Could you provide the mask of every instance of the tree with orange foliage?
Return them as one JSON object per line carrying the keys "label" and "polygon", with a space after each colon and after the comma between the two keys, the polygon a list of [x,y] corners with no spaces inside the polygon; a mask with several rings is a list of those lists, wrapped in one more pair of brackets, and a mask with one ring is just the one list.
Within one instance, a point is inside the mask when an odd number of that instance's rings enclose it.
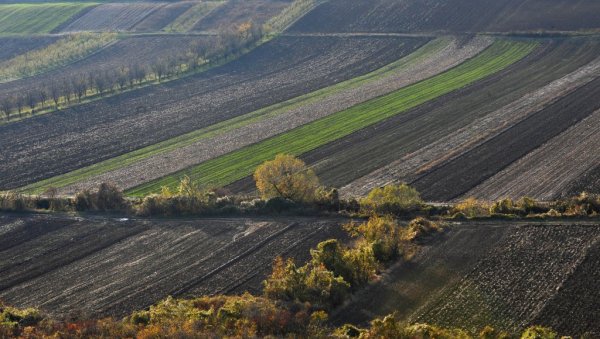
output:
{"label": "tree with orange foliage", "polygon": [[264,163],[255,170],[254,177],[258,189],[264,199],[279,197],[292,200],[296,202],[308,202],[314,200],[316,190],[319,186],[319,180],[315,173],[301,160],[291,155],[279,154],[272,160]]}

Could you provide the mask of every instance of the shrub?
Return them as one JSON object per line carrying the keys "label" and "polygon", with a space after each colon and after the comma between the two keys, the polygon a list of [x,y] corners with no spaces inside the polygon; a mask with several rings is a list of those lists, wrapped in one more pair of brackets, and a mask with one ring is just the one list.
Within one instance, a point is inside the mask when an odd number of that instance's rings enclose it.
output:
{"label": "shrub", "polygon": [[414,211],[421,207],[423,203],[419,193],[413,188],[405,184],[398,185],[391,185],[380,188],[375,188],[360,202],[361,208],[365,213],[388,214],[393,214],[398,215]]}
{"label": "shrub", "polygon": [[10,191],[5,192],[0,192],[0,210],[15,211],[23,211],[30,208],[33,208],[31,199],[29,199],[21,194]]}
{"label": "shrub", "polygon": [[374,257],[381,262],[387,262],[396,258],[400,254],[400,234],[399,227],[395,220],[389,216],[382,217],[376,216],[372,216],[368,221],[359,225],[352,223],[345,225],[344,227],[353,237],[361,236],[370,244],[373,250]]}
{"label": "shrub", "polygon": [[469,218],[486,217],[490,215],[490,209],[489,205],[485,202],[480,201],[474,198],[468,198],[455,205],[451,213],[461,213],[465,215],[465,216]]}
{"label": "shrub", "polygon": [[419,217],[412,220],[408,225],[405,234],[404,239],[412,241],[416,240],[420,240],[424,237],[432,233],[439,232],[442,228],[440,225],[424,218]]}
{"label": "shrub", "polygon": [[77,211],[86,211],[90,210],[99,211],[120,211],[128,209],[129,205],[128,201],[124,197],[122,192],[119,188],[111,184],[103,183],[98,186],[96,191],[86,189],[77,193],[75,199],[75,207]]}
{"label": "shrub", "polygon": [[302,267],[297,267],[291,258],[285,261],[281,258],[277,258],[274,263],[272,273],[263,283],[265,296],[274,300],[308,302],[318,309],[328,309],[334,306],[341,304],[347,295],[350,288],[349,283],[345,281],[341,276],[336,276],[323,265],[308,264]]}
{"label": "shrub", "polygon": [[522,333],[521,338],[522,339],[554,339],[558,338],[558,334],[552,330],[552,329],[540,326],[532,326],[527,329]]}

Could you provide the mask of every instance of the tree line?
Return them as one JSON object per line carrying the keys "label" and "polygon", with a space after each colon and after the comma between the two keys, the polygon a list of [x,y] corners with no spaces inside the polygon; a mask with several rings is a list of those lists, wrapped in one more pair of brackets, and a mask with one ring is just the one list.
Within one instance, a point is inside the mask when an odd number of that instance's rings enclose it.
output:
{"label": "tree line", "polygon": [[104,96],[136,87],[148,81],[156,81],[161,82],[168,78],[178,77],[185,73],[197,71],[200,67],[213,64],[217,64],[238,54],[262,38],[263,30],[252,22],[248,22],[235,28],[221,31],[215,38],[208,41],[196,42],[183,51],[177,51],[166,57],[162,57],[145,64],[134,62],[127,65],[122,65],[116,69],[75,74],[43,84],[26,92],[0,97],[0,110],[6,122],[17,117],[21,120],[26,112],[31,116],[44,110],[55,110],[75,104],[90,96]]}

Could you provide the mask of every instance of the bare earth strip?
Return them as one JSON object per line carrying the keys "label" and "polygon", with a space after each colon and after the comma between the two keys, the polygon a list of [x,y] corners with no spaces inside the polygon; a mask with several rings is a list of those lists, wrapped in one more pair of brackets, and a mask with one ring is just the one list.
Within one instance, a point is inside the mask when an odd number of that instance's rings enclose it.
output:
{"label": "bare earth strip", "polygon": [[455,158],[472,148],[496,136],[533,113],[540,110],[557,99],[590,82],[600,75],[600,58],[599,58],[571,73],[491,113],[421,149],[352,182],[340,189],[341,193],[346,196],[362,196],[375,187],[403,181],[410,182],[419,174],[436,165]]}
{"label": "bare earth strip", "polygon": [[103,4],[93,9],[64,28],[61,32],[97,31],[123,31],[129,29],[144,19],[156,10],[164,6],[164,3],[134,3],[118,4]]}
{"label": "bare earth strip", "polygon": [[409,323],[431,323],[443,326],[456,326],[477,333],[487,324],[499,330],[519,331],[533,324],[554,327],[558,325],[563,332],[576,336],[588,332],[597,334],[600,329],[597,319],[600,310],[596,307],[600,297],[597,288],[591,287],[597,284],[600,237],[600,226],[589,224],[557,223],[528,224],[523,222],[465,223],[454,225],[434,242],[427,242],[411,261],[399,264],[388,270],[381,280],[355,295],[352,301],[331,315],[333,322],[340,325],[344,323],[365,324],[374,317],[386,315],[395,312],[398,318]]}
{"label": "bare earth strip", "polygon": [[561,192],[565,191],[570,184],[591,169],[600,164],[600,113],[600,109],[571,128],[484,182],[467,193],[463,196],[496,200],[503,197],[518,198],[524,196],[529,196],[541,200],[550,200],[556,198]]}
{"label": "bare earth strip", "polygon": [[79,190],[96,185],[102,182],[113,182],[125,189],[137,186],[145,182],[156,179],[276,135],[371,99],[391,92],[449,69],[476,55],[492,43],[492,38],[478,37],[463,45],[453,37],[448,44],[440,50],[415,63],[406,65],[393,70],[384,76],[334,93],[320,100],[308,102],[279,114],[217,135],[169,152],[158,154],[125,167],[98,175],[76,184],[65,187],[60,192],[64,194],[71,194]]}
{"label": "bare earth strip", "polygon": [[[336,220],[325,221],[305,218],[271,219],[256,219],[236,218],[230,219],[120,220],[36,215],[21,216],[1,215],[0,220],[0,241],[6,246],[0,246],[0,298],[17,306],[36,306],[58,317],[79,312],[86,316],[107,315],[122,316],[136,310],[145,308],[169,295],[176,296],[220,293],[237,289],[259,291],[275,257],[301,251],[306,259],[310,249],[323,239],[343,237],[343,231]],[[20,245],[7,247],[14,239]]]}

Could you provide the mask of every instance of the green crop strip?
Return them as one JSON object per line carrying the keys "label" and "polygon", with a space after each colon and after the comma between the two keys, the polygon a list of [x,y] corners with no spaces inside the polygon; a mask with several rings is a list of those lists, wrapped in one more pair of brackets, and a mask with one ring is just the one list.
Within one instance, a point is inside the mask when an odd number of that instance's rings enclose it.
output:
{"label": "green crop strip", "polygon": [[84,180],[88,178],[127,166],[160,153],[165,153],[232,130],[246,126],[252,123],[273,117],[295,108],[315,102],[346,89],[357,87],[368,82],[377,80],[416,63],[430,55],[437,53],[452,41],[448,38],[438,38],[426,44],[414,52],[399,60],[372,72],[289,100],[237,117],[152,145],[61,175],[40,181],[24,187],[20,190],[30,193],[39,194],[49,187],[61,188]]}
{"label": "green crop strip", "polygon": [[10,4],[0,5],[0,34],[33,34],[48,33],[83,9],[96,4],[92,3],[52,3],[50,4]]}
{"label": "green crop strip", "polygon": [[528,55],[538,44],[507,41],[498,41],[474,58],[446,72],[389,94],[363,103],[266,140],[240,149],[169,176],[143,184],[126,192],[129,196],[140,196],[160,191],[161,187],[166,186],[172,188],[176,186],[183,175],[188,175],[197,183],[204,186],[223,186],[250,175],[258,165],[280,153],[300,155],[355,132],[363,128],[399,114],[426,102],[453,91],[498,72]]}

